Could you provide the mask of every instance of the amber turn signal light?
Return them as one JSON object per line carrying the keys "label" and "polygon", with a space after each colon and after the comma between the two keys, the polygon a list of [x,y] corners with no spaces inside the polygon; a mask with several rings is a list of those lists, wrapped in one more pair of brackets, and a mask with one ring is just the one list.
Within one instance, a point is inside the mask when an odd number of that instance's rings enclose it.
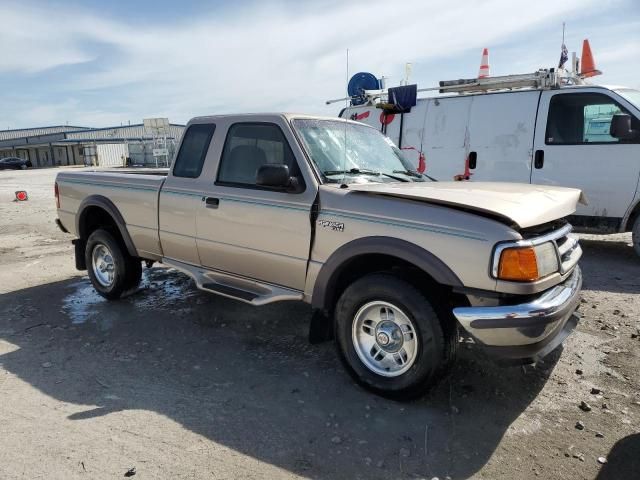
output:
{"label": "amber turn signal light", "polygon": [[533,281],[539,278],[536,254],[533,247],[520,247],[516,248],[508,248],[502,251],[499,264],[498,273],[498,278],[503,280],[518,281]]}

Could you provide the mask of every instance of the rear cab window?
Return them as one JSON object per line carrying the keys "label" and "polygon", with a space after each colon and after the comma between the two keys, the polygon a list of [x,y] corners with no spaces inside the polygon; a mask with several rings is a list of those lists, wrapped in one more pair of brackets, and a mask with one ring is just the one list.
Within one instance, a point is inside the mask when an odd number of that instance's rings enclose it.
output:
{"label": "rear cab window", "polygon": [[198,178],[201,174],[206,156],[215,128],[215,124],[195,124],[188,127],[186,131],[179,151],[176,157],[173,167],[173,177]]}

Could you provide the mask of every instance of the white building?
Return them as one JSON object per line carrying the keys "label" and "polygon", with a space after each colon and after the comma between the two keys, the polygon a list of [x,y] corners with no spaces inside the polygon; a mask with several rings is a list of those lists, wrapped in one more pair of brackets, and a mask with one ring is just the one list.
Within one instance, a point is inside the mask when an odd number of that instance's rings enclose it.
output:
{"label": "white building", "polygon": [[57,126],[11,130],[0,130],[0,158],[12,156],[20,157],[31,161],[33,167],[68,165],[124,166],[129,158],[129,164],[156,166],[156,159],[159,165],[165,165],[172,160],[185,126],[171,123],[163,132],[152,132],[142,124],[102,128],[93,128],[73,126]]}

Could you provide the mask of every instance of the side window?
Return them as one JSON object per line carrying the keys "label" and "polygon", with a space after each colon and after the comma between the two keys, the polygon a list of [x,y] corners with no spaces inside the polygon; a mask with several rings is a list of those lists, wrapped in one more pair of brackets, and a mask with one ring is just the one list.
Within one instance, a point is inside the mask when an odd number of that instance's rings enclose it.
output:
{"label": "side window", "polygon": [[256,175],[260,166],[267,164],[287,164],[291,176],[296,177],[301,187],[303,182],[297,163],[288,143],[281,130],[277,125],[266,123],[238,123],[231,126],[228,132],[220,163],[217,183],[239,185],[257,188],[256,183]]}
{"label": "side window", "polygon": [[215,128],[215,124],[196,124],[190,126],[186,131],[181,146],[174,163],[173,172],[173,176],[177,177],[196,178],[200,176],[205,159]]}
{"label": "side window", "polygon": [[568,145],[598,143],[618,143],[620,140],[609,135],[612,116],[618,113],[628,113],[611,98],[605,95],[594,93],[570,93],[568,94],[556,94],[551,99],[548,116],[546,132],[546,144],[553,145]]}

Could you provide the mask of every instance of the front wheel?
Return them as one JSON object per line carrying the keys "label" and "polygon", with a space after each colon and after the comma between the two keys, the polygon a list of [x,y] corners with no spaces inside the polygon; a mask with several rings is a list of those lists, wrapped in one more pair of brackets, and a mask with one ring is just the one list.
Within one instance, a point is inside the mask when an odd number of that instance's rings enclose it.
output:
{"label": "front wheel", "polygon": [[[345,289],[336,306],[335,321],[336,341],[341,358],[348,371],[360,385],[380,395],[400,400],[407,400],[421,396],[434,385],[450,363],[455,350],[452,346],[457,337],[455,329],[445,328],[426,297],[411,284],[389,274],[372,274],[359,279]],[[447,338],[455,334],[455,339]]]}
{"label": "front wheel", "polygon": [[638,215],[635,220],[634,223],[632,231],[632,241],[635,252],[639,257],[640,255],[640,215]]}
{"label": "front wheel", "polygon": [[110,300],[118,299],[125,293],[137,287],[141,278],[141,261],[130,256],[123,245],[108,230],[98,229],[89,236],[86,246],[85,257],[89,277],[94,288],[100,295]]}

